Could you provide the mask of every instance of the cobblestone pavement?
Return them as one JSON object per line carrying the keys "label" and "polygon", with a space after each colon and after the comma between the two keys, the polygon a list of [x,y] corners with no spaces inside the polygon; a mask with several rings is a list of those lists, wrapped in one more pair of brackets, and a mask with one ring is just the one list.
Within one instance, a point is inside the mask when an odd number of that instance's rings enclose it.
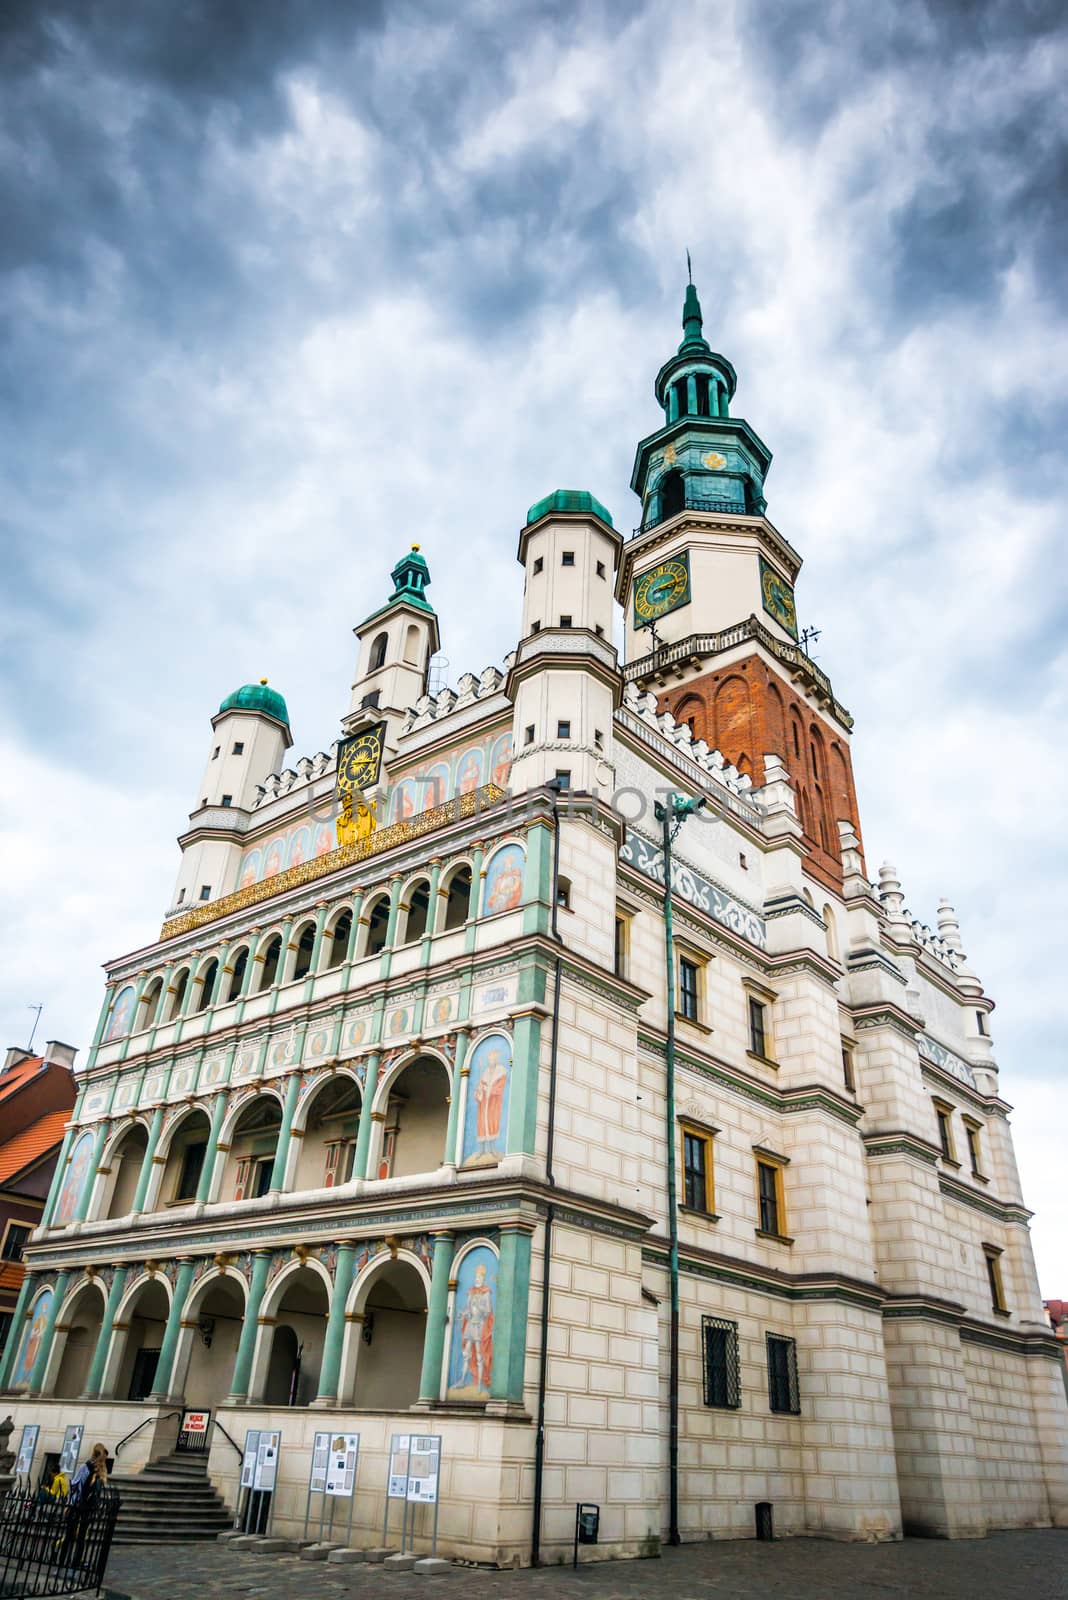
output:
{"label": "cobblestone pavement", "polygon": [[396,1574],[365,1566],[338,1567],[238,1552],[207,1544],[114,1549],[108,1569],[107,1588],[136,1600],[196,1600],[200,1596],[248,1596],[252,1600],[346,1600],[367,1600],[384,1592],[398,1600],[465,1600],[474,1595],[492,1600],[704,1600],[719,1597],[791,1600],[897,1600],[1068,1600],[1068,1529],[993,1534],[981,1541],[907,1541],[870,1547],[803,1538],[760,1545],[754,1541],[716,1542],[667,1551],[659,1560],[618,1562],[507,1572],[456,1567],[438,1578]]}

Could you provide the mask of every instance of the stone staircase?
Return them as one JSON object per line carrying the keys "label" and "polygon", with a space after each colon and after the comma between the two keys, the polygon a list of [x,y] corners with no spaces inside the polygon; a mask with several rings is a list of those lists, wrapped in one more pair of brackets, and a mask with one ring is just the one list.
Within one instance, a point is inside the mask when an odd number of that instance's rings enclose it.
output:
{"label": "stone staircase", "polygon": [[154,1544],[200,1540],[214,1540],[220,1532],[232,1527],[232,1515],[208,1479],[206,1457],[173,1454],[150,1463],[141,1473],[125,1477],[115,1474],[110,1480],[121,1496],[121,1505],[113,1542],[120,1545]]}

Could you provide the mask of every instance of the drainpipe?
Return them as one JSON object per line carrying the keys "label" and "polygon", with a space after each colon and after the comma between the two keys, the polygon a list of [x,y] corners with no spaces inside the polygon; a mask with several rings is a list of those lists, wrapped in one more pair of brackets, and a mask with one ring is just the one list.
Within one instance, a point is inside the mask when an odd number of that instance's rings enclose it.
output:
{"label": "drainpipe", "polygon": [[673,920],[672,845],[682,821],[706,803],[704,799],[694,800],[671,794],[666,805],[656,802],[655,815],[662,825],[662,843],[664,862],[664,903],[667,1019],[666,1114],[670,1305],[669,1368],[669,1545],[680,1545],[678,1476],[679,1406],[679,1271],[676,1158],[675,1067],[676,1038],[675,1019],[675,976]]}
{"label": "drainpipe", "polygon": [[[541,1566],[540,1543],[542,1514],[551,1264],[552,1256],[552,1232],[556,1209],[551,1202],[547,1205],[544,1225],[543,1274],[540,1315],[540,1339],[534,1485],[533,1490],[531,1563],[533,1567]],[[551,1191],[555,1186],[553,1167],[558,1056],[562,942],[558,922],[560,850],[559,780],[553,779],[545,786],[550,790],[554,828],[551,897],[551,935],[558,947],[554,962],[553,999],[546,1156],[546,1182]]]}

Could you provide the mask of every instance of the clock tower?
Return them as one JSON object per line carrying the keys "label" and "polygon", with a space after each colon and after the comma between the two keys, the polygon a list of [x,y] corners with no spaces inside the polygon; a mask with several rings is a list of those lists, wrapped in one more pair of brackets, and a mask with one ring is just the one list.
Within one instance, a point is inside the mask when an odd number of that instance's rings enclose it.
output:
{"label": "clock tower", "polygon": [[626,678],[656,695],[664,709],[761,786],[766,755],[778,755],[789,772],[813,875],[836,888],[842,881],[840,838],[844,826],[860,837],[849,744],[852,719],[833,693],[829,679],[800,646],[793,590],[802,559],[766,516],[765,484],[772,453],[744,419],[730,415],[738,378],[732,365],[706,342],[698,294],[691,281],[685,294],[682,343],[657,374],[654,391],[665,416],[661,427],[638,444],[631,484],[642,505],[641,523],[624,547],[615,591],[625,610]]}

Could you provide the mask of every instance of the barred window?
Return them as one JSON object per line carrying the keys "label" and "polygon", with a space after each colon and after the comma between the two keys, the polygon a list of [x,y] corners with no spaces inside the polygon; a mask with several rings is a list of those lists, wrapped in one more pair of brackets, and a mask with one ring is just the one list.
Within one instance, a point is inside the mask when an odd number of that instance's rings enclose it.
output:
{"label": "barred window", "polygon": [[800,1414],[800,1408],[795,1339],[768,1333],[766,1337],[769,1396],[769,1406],[772,1412],[794,1414]]}
{"label": "barred window", "polygon": [[740,1405],[740,1385],[738,1332],[736,1323],[711,1316],[703,1316],[702,1321],[704,1372],[704,1402],[705,1406],[737,1409]]}

